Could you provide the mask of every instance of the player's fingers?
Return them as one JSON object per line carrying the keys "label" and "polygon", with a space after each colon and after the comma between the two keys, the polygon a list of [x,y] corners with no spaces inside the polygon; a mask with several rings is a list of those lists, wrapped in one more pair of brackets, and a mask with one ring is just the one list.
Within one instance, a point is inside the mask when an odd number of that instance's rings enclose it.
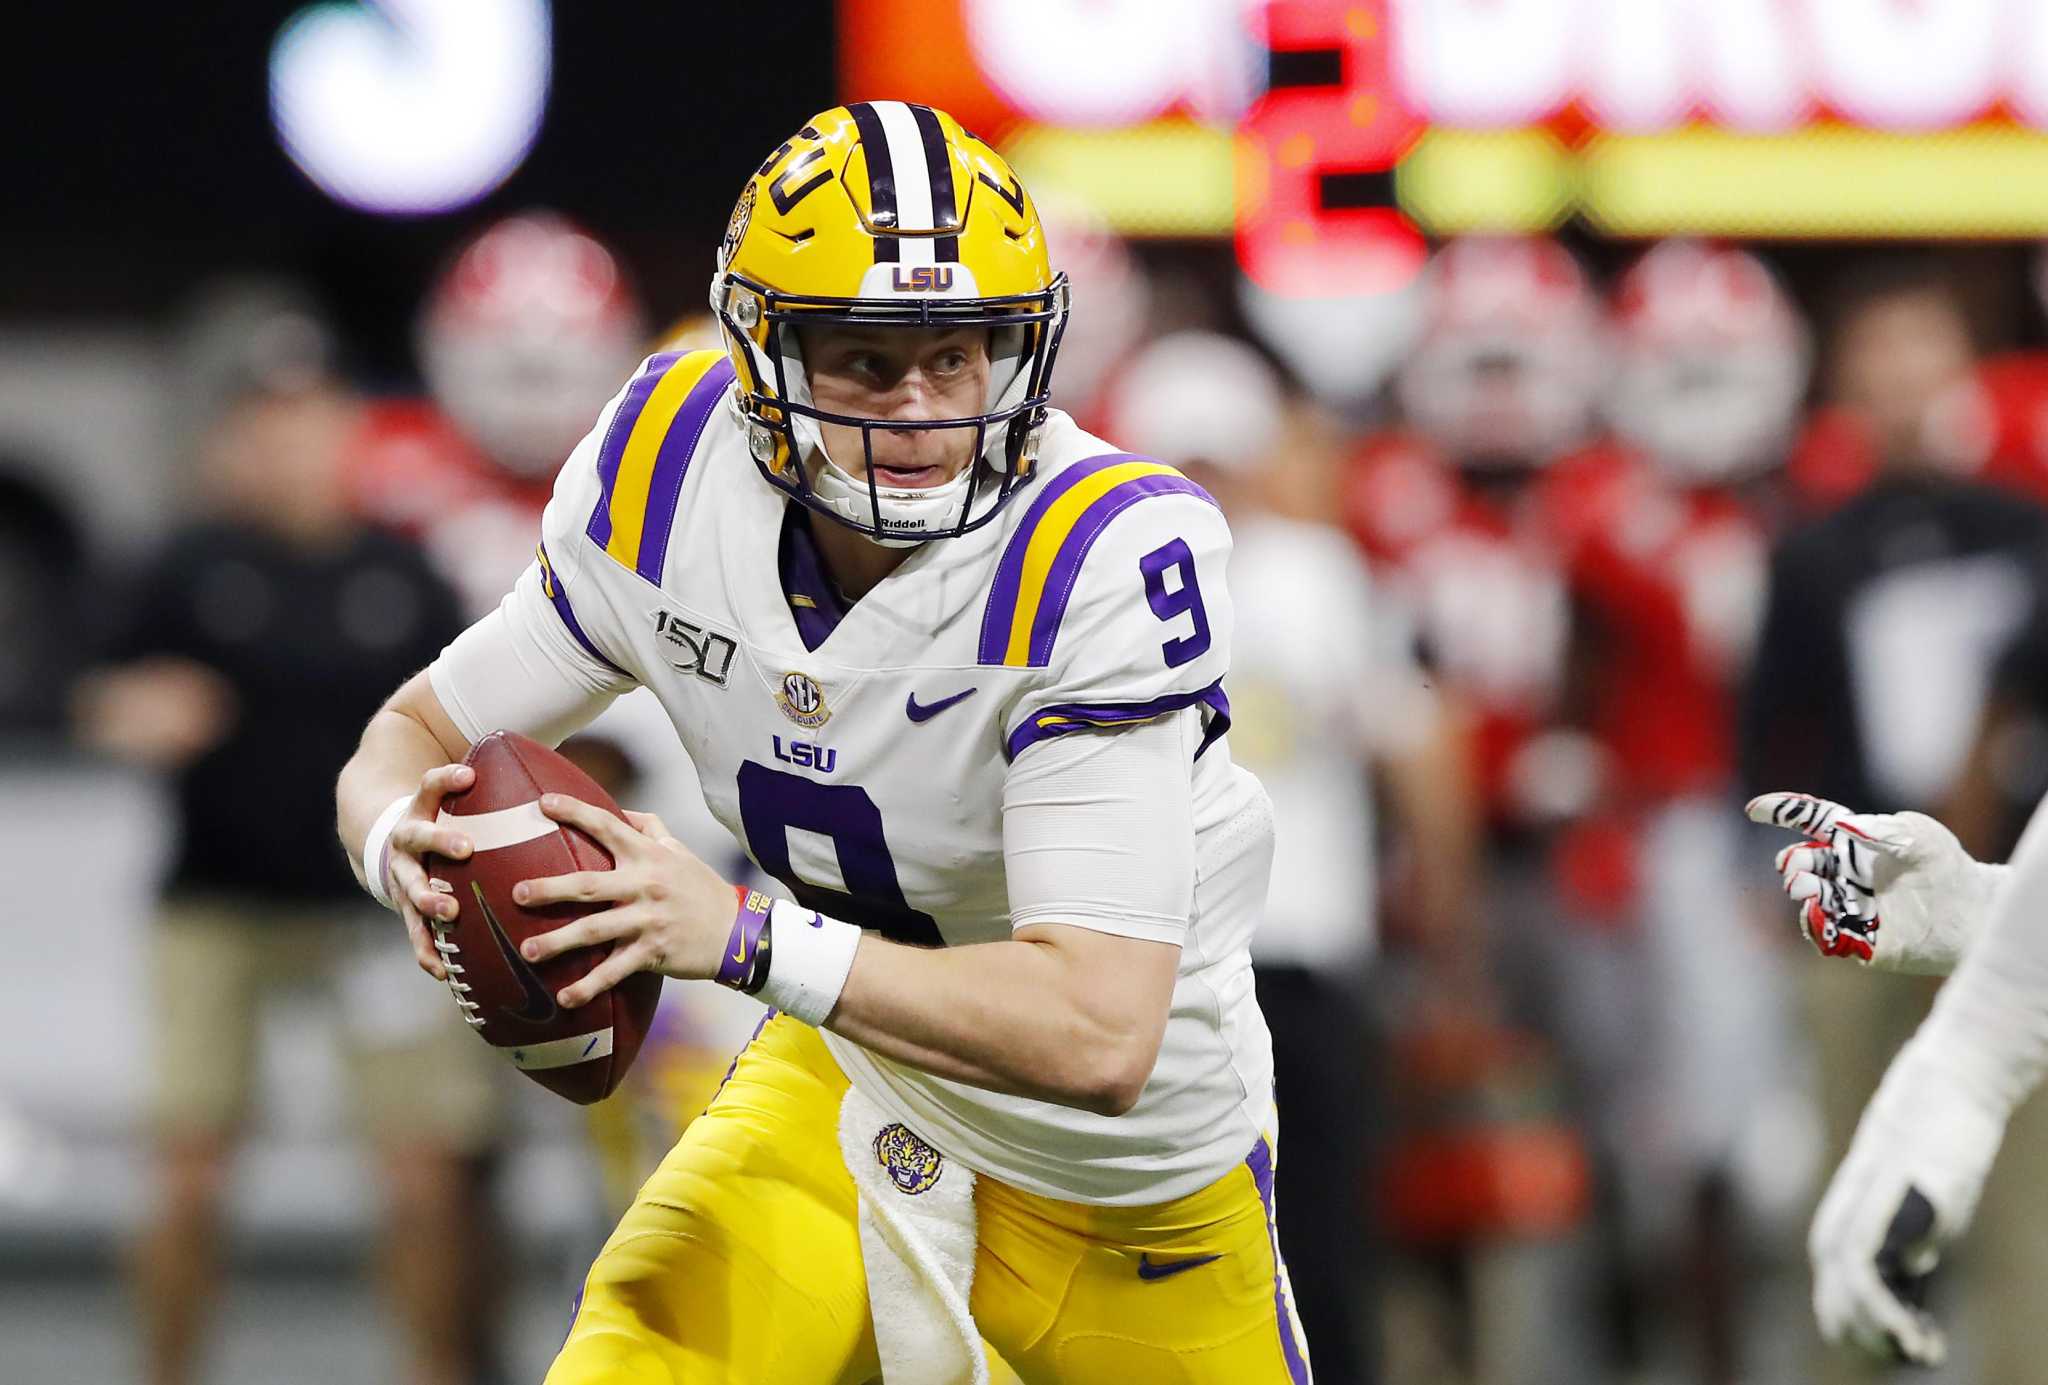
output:
{"label": "player's fingers", "polygon": [[1852,838],[1868,852],[1894,856],[1905,856],[1914,849],[1915,839],[1911,832],[1905,829],[1896,815],[1882,814],[1849,814],[1840,817],[1834,824],[1835,838],[1839,843],[1844,837]]}
{"label": "player's fingers", "polygon": [[626,898],[631,892],[621,872],[584,871],[523,881],[514,886],[513,899],[524,908],[567,902],[591,902]]}
{"label": "player's fingers", "polygon": [[658,839],[673,838],[674,835],[658,815],[630,810],[622,810],[628,823],[642,834]]}
{"label": "player's fingers", "polygon": [[541,810],[554,820],[577,827],[606,847],[616,857],[644,840],[634,828],[608,811],[565,794],[548,793],[540,798]]}
{"label": "player's fingers", "polygon": [[401,902],[399,912],[406,928],[416,961],[423,971],[438,981],[445,981],[447,977],[445,961],[434,947],[430,930],[417,910],[405,902]]}
{"label": "player's fingers", "polygon": [[1945,1358],[1945,1338],[1931,1316],[1900,1301],[1883,1282],[1873,1263],[1865,1262],[1845,1269],[1842,1296],[1845,1304],[1840,1312],[1844,1332],[1865,1350],[1880,1358],[1895,1358],[1919,1365],[1938,1365]]}
{"label": "player's fingers", "polygon": [[1837,803],[1808,794],[1792,792],[1772,792],[1751,799],[1745,806],[1745,813],[1753,821],[1792,830],[1814,838],[1824,837],[1834,824],[1847,810]]}
{"label": "player's fingers", "polygon": [[473,843],[467,835],[454,827],[423,818],[409,816],[400,820],[392,829],[390,841],[396,851],[419,857],[431,854],[454,860],[468,859],[473,849]]}
{"label": "player's fingers", "polygon": [[474,783],[475,771],[471,766],[457,763],[435,767],[425,772],[415,796],[416,811],[430,817],[443,798],[451,793],[466,790]]}
{"label": "player's fingers", "polygon": [[642,941],[618,947],[581,979],[558,993],[556,1002],[565,1009],[573,1009],[587,1003],[635,973],[650,968],[654,960],[654,951]]}
{"label": "player's fingers", "polygon": [[444,882],[430,876],[417,859],[394,852],[388,866],[394,899],[407,902],[426,919],[453,920],[459,911],[452,889]]}
{"label": "player's fingers", "polygon": [[1812,872],[1823,860],[1832,856],[1832,849],[1825,843],[1808,840],[1791,844],[1781,849],[1774,859],[1774,869],[1787,878],[1798,872]]}
{"label": "player's fingers", "polygon": [[1827,844],[1808,841],[1787,848],[1778,855],[1778,870],[1788,881],[1796,874],[1808,874],[1831,879],[1838,873],[1840,866],[1835,850]]}
{"label": "player's fingers", "polygon": [[521,945],[521,953],[529,961],[538,962],[578,948],[638,936],[647,921],[643,912],[632,905],[582,917],[548,932],[534,936]]}

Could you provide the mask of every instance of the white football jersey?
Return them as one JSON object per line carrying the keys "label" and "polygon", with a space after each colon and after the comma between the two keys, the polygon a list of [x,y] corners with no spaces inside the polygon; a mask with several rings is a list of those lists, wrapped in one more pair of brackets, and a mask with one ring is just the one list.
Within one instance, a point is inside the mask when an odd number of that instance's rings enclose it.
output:
{"label": "white football jersey", "polygon": [[815,651],[805,647],[777,563],[787,499],[759,476],[731,402],[732,368],[719,352],[654,356],[566,464],[543,522],[542,557],[515,594],[575,639],[594,691],[643,684],[658,697],[699,772],[708,807],[764,869],[806,905],[910,944],[961,945],[1009,939],[1014,921],[1004,871],[1003,788],[1011,763],[1046,738],[1185,712],[1202,720],[1201,748],[1192,765],[1195,876],[1188,922],[1091,917],[1079,901],[1076,924],[1181,945],[1179,974],[1159,1061],[1134,1110],[1116,1118],[946,1081],[880,1057],[829,1033],[825,1039],[852,1081],[944,1152],[1013,1185],[1055,1198],[1141,1204],[1180,1196],[1225,1174],[1272,1124],[1270,1040],[1254,999],[1248,946],[1264,906],[1272,843],[1270,807],[1257,781],[1229,760],[1223,687],[1232,620],[1224,580],[1230,535],[1213,501],[1169,466],[1118,452],[1054,412],[1044,434],[1036,479],[980,530],[923,545],[848,610]]}

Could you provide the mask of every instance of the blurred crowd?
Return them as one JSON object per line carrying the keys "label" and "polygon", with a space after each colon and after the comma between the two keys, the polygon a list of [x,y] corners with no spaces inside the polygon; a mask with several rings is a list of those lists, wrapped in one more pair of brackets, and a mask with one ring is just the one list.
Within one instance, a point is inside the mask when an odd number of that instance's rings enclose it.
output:
{"label": "blurred crowd", "polygon": [[[1255,949],[1280,1077],[1285,1251],[1324,1380],[1807,1382],[1845,1371],[1812,1340],[1799,1242],[1818,1182],[1929,992],[1805,949],[1738,807],[1748,793],[1801,788],[1868,809],[1936,812],[1977,856],[2001,860],[2048,778],[2048,357],[1996,339],[1956,258],[1933,250],[1843,250],[1790,285],[1761,252],[1688,240],[1581,254],[1552,239],[1472,238],[1442,245],[1412,287],[1374,299],[1297,302],[1114,236],[1070,210],[1053,217],[1053,256],[1076,284],[1055,399],[1115,445],[1180,465],[1216,495],[1234,525],[1233,753],[1268,785],[1280,827],[1269,920]],[[153,936],[149,1217],[133,1261],[152,1380],[199,1379],[232,1159],[248,1120],[257,1004],[291,979],[341,994],[354,1100],[341,1124],[376,1151],[392,1252],[380,1261],[417,1382],[490,1379],[493,1171],[521,1134],[506,1068],[465,1035],[437,987],[411,974],[399,926],[361,901],[329,827],[331,777],[379,697],[497,599],[528,561],[555,466],[653,344],[712,344],[701,319],[656,330],[613,251],[564,218],[537,212],[494,224],[454,255],[418,311],[418,393],[366,389],[325,317],[295,285],[229,285],[197,301],[176,343],[185,508],[163,515],[155,551],[102,562],[71,497],[21,467],[0,475],[1,712],[7,727],[165,775],[177,829]],[[587,1178],[616,1207],[707,1096],[755,1014],[744,997],[673,984],[632,1090],[588,1116]],[[2048,1168],[2048,1139],[2018,1128],[1989,1196],[1955,1380],[2029,1380],[2048,1343],[2025,1303],[2048,1269],[2022,1208]],[[708,860],[737,876],[746,862],[694,800],[693,774],[646,698],[627,698],[570,748],[621,801],[658,810]]]}

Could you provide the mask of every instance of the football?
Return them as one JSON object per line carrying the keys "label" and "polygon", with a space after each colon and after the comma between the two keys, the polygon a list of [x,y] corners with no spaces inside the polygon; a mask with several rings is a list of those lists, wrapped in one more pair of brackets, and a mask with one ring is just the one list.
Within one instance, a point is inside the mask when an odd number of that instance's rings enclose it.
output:
{"label": "football", "polygon": [[513,887],[523,880],[612,867],[611,854],[582,831],[550,819],[540,809],[539,798],[549,792],[571,796],[623,817],[610,795],[566,757],[526,737],[498,730],[477,741],[464,760],[476,771],[473,786],[444,800],[440,820],[464,832],[474,845],[467,862],[429,856],[425,863],[433,880],[451,890],[460,905],[457,918],[434,929],[449,970],[448,983],[471,1026],[531,1079],[574,1102],[591,1104],[614,1092],[636,1055],[656,1011],[662,977],[641,971],[578,1009],[560,1009],[554,997],[604,959],[611,944],[579,949],[533,964],[518,953],[525,940],[610,905],[566,903],[526,909],[513,901]]}

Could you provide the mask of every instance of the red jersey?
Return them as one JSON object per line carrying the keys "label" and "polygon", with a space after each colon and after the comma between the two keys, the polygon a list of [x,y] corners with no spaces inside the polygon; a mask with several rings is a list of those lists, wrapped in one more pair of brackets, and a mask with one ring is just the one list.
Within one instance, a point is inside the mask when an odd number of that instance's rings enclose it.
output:
{"label": "red jersey", "polygon": [[495,607],[533,557],[540,516],[551,493],[552,479],[521,480],[492,465],[431,402],[421,399],[398,399],[375,402],[366,411],[363,437],[355,455],[350,482],[352,504],[367,520],[414,536],[462,596],[467,613],[474,618]]}
{"label": "red jersey", "polygon": [[1347,464],[1341,493],[1346,524],[1371,558],[1382,588],[1412,618],[1425,660],[1473,715],[1479,781],[1490,818],[1503,825],[1533,819],[1527,784],[1517,772],[1528,743],[1554,716],[1563,682],[1570,610],[1562,573],[1540,529],[1532,488],[1535,478],[1497,488],[1477,483],[1443,462],[1427,444],[1411,436],[1391,435],[1368,440]]}
{"label": "red jersey", "polygon": [[1615,444],[1602,444],[1564,460],[1542,478],[1544,528],[1557,549],[1574,601],[1585,719],[1610,754],[1609,801],[1635,804],[1724,789],[1734,772],[1735,696],[1761,618],[1768,576],[1769,534],[1762,516],[1734,490],[1677,486],[1645,460]]}

